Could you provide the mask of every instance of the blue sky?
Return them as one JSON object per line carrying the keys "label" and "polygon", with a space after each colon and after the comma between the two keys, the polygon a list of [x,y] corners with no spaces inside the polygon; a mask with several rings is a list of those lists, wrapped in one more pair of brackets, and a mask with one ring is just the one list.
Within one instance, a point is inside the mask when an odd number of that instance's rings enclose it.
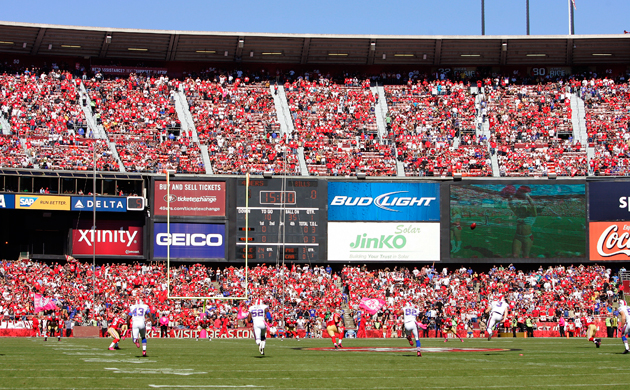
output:
{"label": "blue sky", "polygon": [[[98,1],[72,0],[55,3],[48,0],[30,0],[27,4],[10,0],[0,0],[0,20],[6,21],[102,27],[206,31],[335,34],[422,35],[481,35],[481,0],[388,0],[338,1],[329,0],[309,1],[269,0],[232,0],[228,1],[196,0],[173,2],[160,0],[150,1],[116,0]],[[630,29],[630,0],[575,0],[577,5],[575,16],[575,34],[619,34]],[[486,35],[522,35],[526,33],[525,0],[485,0],[486,18]],[[530,31],[532,35],[556,35],[568,33],[568,0],[530,0]]]}

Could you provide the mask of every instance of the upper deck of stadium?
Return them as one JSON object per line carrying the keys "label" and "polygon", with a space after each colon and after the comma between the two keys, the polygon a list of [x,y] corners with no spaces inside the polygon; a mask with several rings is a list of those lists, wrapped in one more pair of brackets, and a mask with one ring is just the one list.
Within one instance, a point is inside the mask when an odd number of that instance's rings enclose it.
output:
{"label": "upper deck of stadium", "polygon": [[630,35],[509,35],[485,36],[367,35],[293,34],[130,29],[23,23],[0,21],[0,54],[9,54],[39,56],[68,56],[108,60],[179,61],[185,62],[310,64],[455,66],[459,65],[486,66],[535,65],[540,66],[569,66],[626,64],[630,62]]}

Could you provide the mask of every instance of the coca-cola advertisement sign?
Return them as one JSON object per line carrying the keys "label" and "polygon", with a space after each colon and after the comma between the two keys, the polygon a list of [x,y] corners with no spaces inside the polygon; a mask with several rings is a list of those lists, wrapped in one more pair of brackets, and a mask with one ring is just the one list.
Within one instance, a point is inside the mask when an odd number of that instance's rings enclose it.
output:
{"label": "coca-cola advertisement sign", "polygon": [[100,256],[143,256],[143,228],[140,226],[132,226],[126,222],[120,222],[118,223],[97,223],[97,229],[93,230],[89,227],[72,229],[72,252],[73,256],[92,256],[95,250],[95,255]]}
{"label": "coca-cola advertisement sign", "polygon": [[590,232],[590,260],[621,260],[626,261],[630,260],[630,222],[592,222],[589,224]]}
{"label": "coca-cola advertisement sign", "polygon": [[167,216],[167,203],[170,207],[170,216],[216,216],[220,217],[225,216],[226,182],[218,182],[170,181],[168,189],[166,181],[156,181],[154,184],[154,215]]}

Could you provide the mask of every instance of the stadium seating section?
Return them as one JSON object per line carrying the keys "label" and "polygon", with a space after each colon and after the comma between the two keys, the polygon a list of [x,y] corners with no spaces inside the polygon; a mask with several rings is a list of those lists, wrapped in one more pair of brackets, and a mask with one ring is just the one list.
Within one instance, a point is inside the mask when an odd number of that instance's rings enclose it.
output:
{"label": "stadium seating section", "polygon": [[[484,86],[482,94],[460,81],[411,80],[401,85],[384,85],[384,96],[375,93],[368,80],[346,79],[342,85],[326,78],[311,79],[299,77],[283,84],[292,130],[281,130],[276,84],[221,77],[212,81],[198,78],[172,79],[165,76],[147,77],[134,74],[116,79],[77,79],[70,72],[54,71],[48,73],[26,72],[0,75],[0,113],[10,129],[2,129],[0,167],[12,167],[61,170],[89,170],[96,155],[97,169],[105,171],[155,172],[172,169],[180,173],[257,174],[268,171],[289,175],[352,176],[360,172],[370,176],[451,176],[455,171],[467,176],[544,176],[554,173],[558,176],[626,176],[630,169],[628,154],[630,98],[627,84],[606,79],[578,80],[572,79],[528,85],[480,80],[478,86]],[[583,101],[585,109],[583,119],[587,139],[577,138],[571,101]],[[182,127],[176,104],[177,93],[188,104],[194,128]],[[104,136],[95,137],[84,112],[91,113],[95,122],[102,127]],[[379,128],[376,111],[379,107],[379,97],[386,100],[387,111]],[[306,172],[301,172],[298,149],[303,147]],[[210,167],[205,167],[203,151],[206,147]],[[89,96],[81,93],[84,85]]]}
{"label": "stadium seating section", "polygon": [[[562,316],[572,321],[585,316],[606,316],[614,310],[617,298],[616,287],[617,280],[610,270],[600,266],[558,266],[526,271],[495,266],[486,273],[478,273],[466,268],[437,270],[430,266],[412,269],[403,268],[369,270],[358,266],[347,266],[337,273],[328,271],[320,266],[263,266],[248,269],[251,295],[265,299],[273,310],[273,324],[277,326],[282,317],[296,319],[301,316],[311,322],[313,333],[321,332],[326,314],[343,307],[348,317],[363,321],[367,330],[375,328],[401,335],[402,318],[396,314],[401,307],[412,298],[423,310],[422,320],[428,323],[439,313],[442,317],[455,318],[461,324],[479,324],[489,298],[498,293],[503,295],[521,321],[526,315],[541,321],[553,321]],[[19,320],[34,314],[33,300],[27,298],[33,293],[56,299],[56,309],[39,313],[73,318],[80,322],[92,319],[107,319],[116,311],[128,308],[137,293],[142,293],[154,314],[168,316],[171,328],[196,328],[206,318],[228,317],[228,327],[245,326],[238,321],[239,301],[209,300],[206,305],[200,300],[168,299],[165,263],[101,265],[96,268],[96,302],[92,304],[92,288],[93,278],[91,264],[71,260],[64,264],[49,264],[28,260],[4,261],[0,263],[0,273],[4,282],[0,307],[6,321]],[[231,266],[216,269],[198,264],[170,268],[170,296],[192,297],[197,296],[243,296],[244,268]],[[384,303],[378,314],[368,315],[360,307],[360,300],[365,297],[381,299]]]}

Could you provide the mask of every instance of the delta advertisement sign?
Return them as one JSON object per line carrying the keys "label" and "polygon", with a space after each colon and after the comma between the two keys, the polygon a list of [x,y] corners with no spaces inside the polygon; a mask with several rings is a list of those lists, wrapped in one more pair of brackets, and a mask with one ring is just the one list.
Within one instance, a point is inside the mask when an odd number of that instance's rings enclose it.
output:
{"label": "delta advertisement sign", "polygon": [[139,226],[130,226],[130,222],[123,222],[111,221],[107,222],[99,221],[97,224],[97,229],[93,230],[87,226],[84,228],[72,229],[72,252],[73,256],[92,256],[94,252],[98,256],[143,256],[143,228]]}
{"label": "delta advertisement sign", "polygon": [[225,259],[226,237],[225,224],[197,224],[175,223],[170,223],[170,232],[167,233],[167,223],[155,223],[154,226],[153,258],[167,258],[167,249],[171,258],[186,259]]}
{"label": "delta advertisement sign", "polygon": [[602,261],[611,260],[621,260],[626,261],[630,260],[630,222],[589,222],[590,260]]}
{"label": "delta advertisement sign", "polygon": [[0,194],[0,209],[11,209],[15,208],[15,195],[11,194]]}
{"label": "delta advertisement sign", "polygon": [[[170,216],[216,216],[221,217],[226,215],[226,182],[174,181],[169,181],[170,187],[168,196],[170,200],[169,204],[170,208]],[[167,216],[167,185],[166,181],[156,181],[154,184],[154,215]]]}
{"label": "delta advertisement sign", "polygon": [[328,221],[424,221],[439,222],[440,216],[439,183],[392,183],[352,182],[328,182]]}
{"label": "delta advertisement sign", "polygon": [[94,211],[94,204],[96,204],[96,212],[127,212],[127,199],[124,197],[96,197],[96,202],[94,202],[94,197],[90,196],[73,196],[71,200],[71,211]]}
{"label": "delta advertisement sign", "polygon": [[60,196],[38,195],[15,195],[15,208],[18,209],[51,210],[59,210],[70,211],[71,196]]}
{"label": "delta advertisement sign", "polygon": [[388,222],[386,223],[328,223],[328,260],[333,261],[440,261],[440,223],[394,223]]}

